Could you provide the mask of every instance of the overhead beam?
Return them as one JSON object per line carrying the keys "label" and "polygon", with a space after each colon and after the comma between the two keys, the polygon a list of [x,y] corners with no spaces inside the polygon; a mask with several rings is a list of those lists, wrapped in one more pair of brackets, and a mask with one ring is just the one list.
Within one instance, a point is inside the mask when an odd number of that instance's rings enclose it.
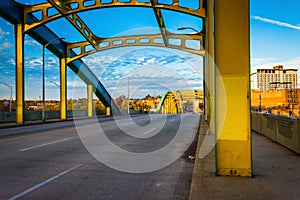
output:
{"label": "overhead beam", "polygon": [[[29,30],[37,27],[44,24],[56,19],[57,19],[63,16],[62,14],[57,11],[57,13],[52,15],[50,15],[49,11],[52,9],[56,9],[49,3],[43,3],[41,4],[32,5],[28,5],[22,4],[22,5],[24,8],[24,32],[26,32]],[[41,17],[41,19],[37,19],[37,21],[32,23],[29,23],[27,19],[28,16],[33,15],[36,13],[40,13],[39,14]]]}
{"label": "overhead beam", "polygon": [[160,30],[164,43],[165,47],[168,47],[168,42],[167,31],[165,25],[163,16],[160,8],[155,7],[157,2],[156,0],[150,0],[151,4],[153,8],[156,19],[159,26]]}
{"label": "overhead beam", "polygon": [[[68,63],[88,55],[101,51],[120,47],[135,46],[150,46],[163,47],[166,45],[161,41],[163,37],[159,34],[155,34],[151,35],[129,36],[110,38],[104,39],[101,41],[99,41],[99,45],[97,49],[91,48],[89,42],[84,41],[76,43],[69,43],[67,47],[67,64]],[[168,33],[168,40],[166,41],[169,48],[177,49],[203,56],[205,55],[205,51],[203,47],[203,38],[202,34],[189,34],[185,35],[181,34],[176,34]],[[68,52],[75,50],[75,49],[79,50],[78,54],[73,56],[69,55]]]}
{"label": "overhead beam", "polygon": [[[74,21],[76,26],[76,19],[78,19],[78,15],[74,15],[77,13],[97,9],[113,7],[151,7],[159,10],[162,9],[170,10],[184,13],[198,17],[205,18],[206,12],[204,4],[204,0],[199,0],[199,4],[200,4],[198,9],[194,9],[183,7],[181,7],[177,0],[174,0],[174,2],[169,4],[165,4],[161,3],[156,0],[153,0],[153,2],[137,2],[136,0],[132,0],[129,2],[119,2],[114,0],[110,3],[103,3],[99,0],[96,1],[94,5],[85,5],[82,0],[67,0],[63,1],[59,0],[48,0],[49,3],[45,3],[28,6],[29,5],[22,5],[25,9],[24,16],[24,20],[25,24],[24,29],[25,32],[31,29],[39,26],[62,17],[66,17],[73,25]],[[41,12],[42,19],[38,20],[33,23],[28,23],[26,20],[26,15],[35,13],[36,12]],[[48,11],[52,9],[55,9],[59,12],[51,15]],[[96,37],[90,30],[86,30],[91,34],[89,34],[92,39],[95,39]],[[23,13],[14,13],[14,15],[19,15]],[[82,26],[87,27],[86,24]],[[73,18],[68,17],[70,16],[73,17]]]}
{"label": "overhead beam", "polygon": [[67,17],[66,18],[81,34],[94,48],[96,48],[98,44],[97,43],[97,38],[96,36],[84,22],[76,13],[72,13],[67,15],[66,14],[68,10],[71,10],[71,5],[67,6],[62,6],[61,2],[57,0],[46,0],[58,11],[63,15]]}
{"label": "overhead beam", "polygon": [[[112,7],[153,7],[152,3],[150,2],[138,2],[137,0],[133,0],[126,2],[120,2],[117,0],[112,0],[111,2],[107,2],[103,3],[99,0],[94,0],[94,4],[85,4],[85,3],[84,1],[80,0],[59,0],[63,9],[65,7],[72,8],[72,9],[67,11],[66,14],[68,14],[80,12],[89,10],[105,8]],[[196,9],[188,8],[179,5],[178,0],[169,3],[171,4],[162,3],[157,0],[154,0],[155,4],[155,8],[166,9],[180,12],[192,15],[199,17],[205,17],[205,10],[204,3],[203,5],[204,0],[199,0],[199,8]],[[86,3],[87,3],[89,2],[87,0]]]}
{"label": "overhead beam", "polygon": [[0,10],[0,16],[8,21],[13,24],[22,24],[24,16],[23,15],[23,10],[21,6],[17,2],[10,0],[6,1],[1,1]]}

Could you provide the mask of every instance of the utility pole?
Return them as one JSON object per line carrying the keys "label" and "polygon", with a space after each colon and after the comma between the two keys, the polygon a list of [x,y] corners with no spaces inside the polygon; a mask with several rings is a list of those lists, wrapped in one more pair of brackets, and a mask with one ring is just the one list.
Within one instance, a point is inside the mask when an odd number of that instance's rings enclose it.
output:
{"label": "utility pole", "polygon": [[62,40],[66,38],[55,38],[53,39],[47,43],[48,44],[43,45],[42,50],[42,121],[45,121],[45,48],[47,48],[53,41],[58,40]]}
{"label": "utility pole", "polygon": [[130,87],[129,89],[130,80],[129,79],[131,78],[128,77],[128,99],[127,103],[128,115],[130,115],[130,107],[129,109],[130,101]]}

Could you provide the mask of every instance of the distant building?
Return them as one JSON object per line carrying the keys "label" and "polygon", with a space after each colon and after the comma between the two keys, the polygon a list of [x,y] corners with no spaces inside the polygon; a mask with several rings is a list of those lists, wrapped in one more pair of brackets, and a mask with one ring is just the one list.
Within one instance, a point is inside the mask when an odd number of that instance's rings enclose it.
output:
{"label": "distant building", "polygon": [[253,111],[271,112],[275,114],[290,115],[296,116],[300,116],[300,89],[280,89],[274,90],[267,92],[252,89],[251,100],[251,106]]}
{"label": "distant building", "polygon": [[274,66],[273,69],[257,69],[256,73],[251,74],[251,88],[253,89],[257,89],[261,91],[269,91],[279,89],[296,89],[298,84],[297,69],[283,69],[283,65],[277,65],[279,66]]}

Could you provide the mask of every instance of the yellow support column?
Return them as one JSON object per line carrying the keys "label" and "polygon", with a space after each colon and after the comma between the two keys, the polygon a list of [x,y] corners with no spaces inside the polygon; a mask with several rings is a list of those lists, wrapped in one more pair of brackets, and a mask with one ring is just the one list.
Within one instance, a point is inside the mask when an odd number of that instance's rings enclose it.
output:
{"label": "yellow support column", "polygon": [[205,70],[206,68],[205,73],[207,88],[206,94],[205,96],[207,113],[207,120],[209,124],[210,131],[211,135],[215,133],[215,128],[214,124],[215,118],[215,111],[214,113],[215,107],[215,64],[214,59],[215,55],[214,50],[214,29],[213,24],[214,26],[213,17],[214,14],[213,9],[213,1],[211,0],[207,0],[207,6],[206,27],[206,47]]}
{"label": "yellow support column", "polygon": [[111,115],[111,111],[110,107],[106,107],[106,116],[110,116]]}
{"label": "yellow support column", "polygon": [[88,117],[92,117],[93,115],[93,86],[89,84],[87,87],[88,89],[88,96],[87,94],[88,98]]}
{"label": "yellow support column", "polygon": [[66,120],[67,116],[67,93],[66,76],[66,59],[64,58],[60,58],[60,119],[62,120]]}
{"label": "yellow support column", "polygon": [[[250,56],[249,0],[214,0],[214,23],[215,45],[215,59],[217,68],[216,75],[216,131],[217,135],[216,154],[216,175],[243,176],[252,176],[251,139],[250,110],[250,90],[249,86]],[[224,90],[221,89],[223,86]]]}
{"label": "yellow support column", "polygon": [[15,39],[16,65],[16,115],[16,123],[19,124],[23,124],[24,122],[24,42],[23,25],[21,24],[16,24],[15,27]]}

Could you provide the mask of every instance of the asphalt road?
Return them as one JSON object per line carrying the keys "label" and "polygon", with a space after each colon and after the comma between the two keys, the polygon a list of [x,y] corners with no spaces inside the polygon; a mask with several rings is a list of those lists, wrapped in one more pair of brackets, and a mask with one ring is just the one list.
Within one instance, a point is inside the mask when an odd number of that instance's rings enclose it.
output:
{"label": "asphalt road", "polygon": [[[94,119],[53,123],[4,129],[0,129],[0,199],[188,199],[192,176],[193,162],[187,157],[195,152],[199,115],[195,114],[188,114],[184,115],[142,115],[131,118],[125,117],[109,120],[100,120]],[[108,145],[112,144],[123,152],[116,155]],[[99,129],[111,144],[104,140],[98,141]],[[158,154],[153,157],[149,156],[153,152]],[[95,150],[100,155],[92,155]],[[144,158],[149,158],[150,162]]]}

